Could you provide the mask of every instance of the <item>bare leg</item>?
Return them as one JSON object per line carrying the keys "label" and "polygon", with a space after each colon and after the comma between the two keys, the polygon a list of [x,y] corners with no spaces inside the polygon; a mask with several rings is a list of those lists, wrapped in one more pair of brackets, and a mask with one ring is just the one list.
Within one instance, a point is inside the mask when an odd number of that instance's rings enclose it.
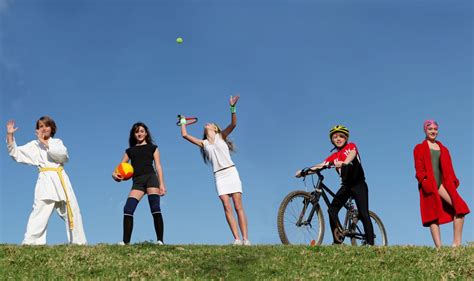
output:
{"label": "bare leg", "polygon": [[441,247],[441,240],[440,233],[440,229],[438,224],[431,224],[430,227],[431,234],[436,247],[437,248]]}
{"label": "bare leg", "polygon": [[464,221],[464,217],[463,215],[461,216],[455,216],[454,221],[454,237],[452,246],[455,247],[457,247],[461,245],[462,243],[462,233]]}
{"label": "bare leg", "polygon": [[220,198],[223,205],[224,210],[227,222],[235,239],[240,239],[238,232],[238,229],[236,221],[234,216],[231,204],[229,195],[220,195],[219,198]]}
{"label": "bare leg", "polygon": [[248,240],[248,231],[246,214],[245,213],[242,202],[242,194],[240,193],[233,193],[232,196],[234,207],[238,217],[238,221],[242,235],[243,240]]}
{"label": "bare leg", "polygon": [[444,187],[445,186],[441,185],[438,191],[439,194],[442,199],[451,206],[452,206],[452,201],[448,193]]}
{"label": "bare leg", "polygon": [[[464,221],[464,216],[455,216],[453,226],[453,234],[454,234],[452,246],[455,247],[460,246],[462,243],[462,233]],[[451,206],[452,206],[452,201],[448,193],[443,185],[441,185],[439,189],[439,193],[441,198]]]}
{"label": "bare leg", "polygon": [[146,192],[144,192],[140,190],[138,190],[132,189],[129,194],[128,197],[132,197],[138,200],[139,201],[141,200],[145,193]]}

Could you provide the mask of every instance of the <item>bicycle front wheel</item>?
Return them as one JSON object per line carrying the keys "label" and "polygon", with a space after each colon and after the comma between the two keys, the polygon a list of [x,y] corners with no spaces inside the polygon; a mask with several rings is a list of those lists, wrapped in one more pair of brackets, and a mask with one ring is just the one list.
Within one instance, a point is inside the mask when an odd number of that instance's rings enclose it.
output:
{"label": "bicycle front wheel", "polygon": [[278,231],[280,239],[283,244],[319,245],[322,243],[324,234],[324,219],[322,211],[319,204],[314,205],[311,201],[313,197],[310,192],[302,191],[295,191],[288,194],[281,203],[278,213],[277,222]]}
{"label": "bicycle front wheel", "polygon": [[[381,219],[373,212],[369,210],[369,215],[373,226],[374,232],[374,245],[377,246],[387,246],[388,244],[388,240],[385,228],[383,224]],[[352,237],[351,240],[352,245],[356,246],[359,245],[363,245],[366,243],[365,238],[365,234],[364,236],[363,234],[364,238],[356,237]],[[357,223],[355,225],[355,231],[361,233],[365,233],[365,231],[362,224],[362,221],[358,220],[357,219]],[[364,230],[364,232],[361,231]]]}

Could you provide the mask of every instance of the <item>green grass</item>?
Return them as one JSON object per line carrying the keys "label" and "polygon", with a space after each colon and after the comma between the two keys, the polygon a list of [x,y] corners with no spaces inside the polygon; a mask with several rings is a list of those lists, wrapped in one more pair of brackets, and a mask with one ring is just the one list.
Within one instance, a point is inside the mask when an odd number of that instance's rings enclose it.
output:
{"label": "green grass", "polygon": [[448,247],[439,250],[429,247],[394,246],[390,247],[360,247],[338,246],[307,247],[301,246],[253,246],[249,247],[233,246],[181,245],[161,246],[145,243],[128,246],[105,245],[89,246],[32,246],[0,245],[0,279],[81,279],[85,278],[112,279],[231,279],[249,280],[276,279],[284,280],[313,279],[378,280],[382,279],[411,280],[444,280],[449,279],[474,280],[474,249],[472,245],[453,249]]}

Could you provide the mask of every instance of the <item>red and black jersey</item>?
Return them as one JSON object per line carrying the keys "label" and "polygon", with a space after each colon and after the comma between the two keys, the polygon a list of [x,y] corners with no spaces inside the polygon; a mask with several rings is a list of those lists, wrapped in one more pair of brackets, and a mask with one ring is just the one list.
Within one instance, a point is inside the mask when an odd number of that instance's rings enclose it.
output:
{"label": "red and black jersey", "polygon": [[354,143],[347,143],[343,148],[332,154],[324,161],[325,164],[332,163],[336,161],[345,161],[350,152],[355,151],[357,156],[349,163],[337,169],[337,171],[341,178],[342,184],[347,186],[351,186],[365,181],[365,177],[357,147]]}

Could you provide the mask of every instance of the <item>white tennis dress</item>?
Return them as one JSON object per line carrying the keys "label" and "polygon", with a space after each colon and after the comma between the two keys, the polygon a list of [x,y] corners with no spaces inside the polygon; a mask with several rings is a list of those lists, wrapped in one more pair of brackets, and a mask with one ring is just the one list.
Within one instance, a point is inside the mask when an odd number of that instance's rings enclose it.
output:
{"label": "white tennis dress", "polygon": [[212,163],[215,179],[216,188],[218,195],[230,194],[238,192],[242,193],[242,184],[237,170],[230,156],[230,152],[227,144],[222,138],[221,134],[216,134],[215,138],[214,143],[211,143],[207,140],[203,140],[204,150],[206,154]]}

